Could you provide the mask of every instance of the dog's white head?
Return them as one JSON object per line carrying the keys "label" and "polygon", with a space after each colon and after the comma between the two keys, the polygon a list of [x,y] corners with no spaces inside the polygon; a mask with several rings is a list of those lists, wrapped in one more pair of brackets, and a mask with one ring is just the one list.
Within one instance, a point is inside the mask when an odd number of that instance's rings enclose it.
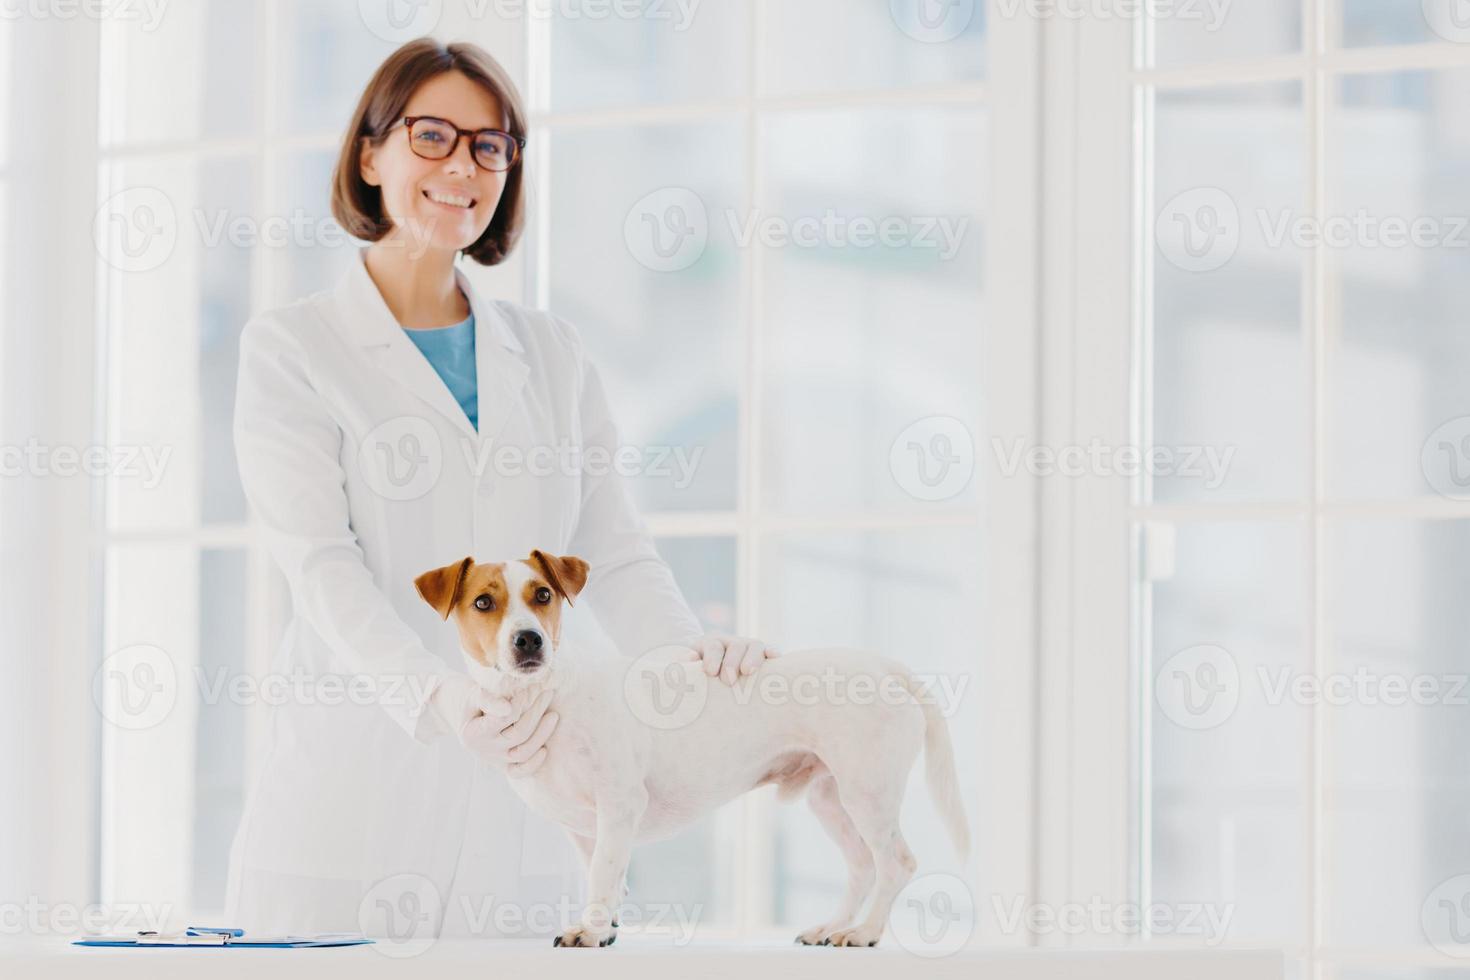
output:
{"label": "dog's white head", "polygon": [[414,580],[419,594],[444,619],[454,616],[470,676],[488,690],[501,690],[543,680],[555,662],[559,643],[562,602],[570,604],[586,583],[589,564],[577,556],[556,556],[534,549],[528,558],[494,563],[476,563],[472,557],[423,573]]}

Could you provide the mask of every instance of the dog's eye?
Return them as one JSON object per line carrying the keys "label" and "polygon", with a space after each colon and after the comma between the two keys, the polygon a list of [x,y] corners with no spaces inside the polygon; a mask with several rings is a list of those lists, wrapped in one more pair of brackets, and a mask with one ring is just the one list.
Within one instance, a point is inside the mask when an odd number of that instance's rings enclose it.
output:
{"label": "dog's eye", "polygon": [[544,586],[537,589],[535,593],[535,599],[538,604],[548,604],[552,599],[552,591]]}
{"label": "dog's eye", "polygon": [[480,595],[474,600],[474,604],[477,609],[483,611],[487,611],[494,608],[494,602],[492,597],[488,595]]}

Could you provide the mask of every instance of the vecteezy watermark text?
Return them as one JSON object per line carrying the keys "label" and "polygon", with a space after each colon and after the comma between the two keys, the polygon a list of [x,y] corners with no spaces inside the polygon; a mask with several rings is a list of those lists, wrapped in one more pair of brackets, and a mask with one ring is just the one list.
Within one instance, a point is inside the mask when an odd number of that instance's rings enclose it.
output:
{"label": "vecteezy watermark text", "polygon": [[1117,20],[1130,21],[1139,20],[1197,22],[1208,32],[1216,32],[1225,24],[1234,0],[996,0],[996,10],[999,16],[1008,19],[1024,16],[1034,20],[1060,19],[1065,20],[1086,20],[1093,22]]}
{"label": "vecteezy watermark text", "polygon": [[1206,489],[1215,490],[1225,481],[1237,447],[1195,446],[1154,446],[1146,448],[1135,446],[1110,446],[1095,438],[1087,444],[1057,447],[1034,445],[1021,438],[1006,441],[998,437],[992,439],[992,445],[1001,475],[1013,478],[1023,470],[1035,477],[1061,476],[1075,478],[1086,476],[1112,476],[1135,477],[1141,475],[1199,480]]}
{"label": "vecteezy watermark text", "polygon": [[120,479],[139,479],[143,489],[154,489],[161,481],[172,453],[172,446],[126,445],[91,445],[82,447],[70,445],[49,445],[31,437],[22,445],[0,443],[0,477],[94,477],[109,476]]}

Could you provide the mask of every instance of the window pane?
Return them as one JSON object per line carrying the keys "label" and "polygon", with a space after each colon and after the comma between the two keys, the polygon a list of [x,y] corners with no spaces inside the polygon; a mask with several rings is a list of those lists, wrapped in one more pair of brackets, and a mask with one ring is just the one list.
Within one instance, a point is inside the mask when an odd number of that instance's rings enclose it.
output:
{"label": "window pane", "polygon": [[740,123],[732,120],[689,125],[557,131],[551,134],[552,187],[557,188],[550,215],[549,308],[578,329],[603,377],[622,443],[642,448],[647,469],[633,481],[639,507],[651,510],[731,509],[735,506],[738,406],[737,379],[743,353],[739,329],[742,260],[728,219],[742,198],[743,146]]}
{"label": "window pane", "polygon": [[192,882],[191,907],[197,910],[224,910],[230,848],[243,811],[246,761],[247,704],[229,696],[229,681],[247,674],[245,639],[251,597],[247,589],[247,556],[244,550],[205,550],[200,555],[198,600],[199,626],[197,662],[202,680],[201,690],[212,695],[201,701],[195,731]]}
{"label": "window pane", "polygon": [[1384,45],[1451,41],[1463,43],[1470,40],[1470,15],[1465,12],[1462,0],[1342,0],[1341,27],[1343,46]]}
{"label": "window pane", "polygon": [[261,86],[253,82],[261,62],[260,27],[263,5],[222,0],[205,0],[186,4],[140,4],[123,8],[133,13],[101,18],[101,62],[104,81],[100,90],[103,145],[154,141],[177,143],[203,138],[241,136],[260,131]]}
{"label": "window pane", "polygon": [[1465,638],[1470,620],[1464,597],[1470,585],[1470,522],[1348,521],[1334,527],[1328,541],[1329,610],[1334,632],[1327,701],[1330,764],[1327,777],[1329,945],[1338,946],[1445,946],[1465,941],[1465,899],[1470,893],[1470,878],[1439,886],[1470,869],[1470,842],[1465,833],[1465,814],[1470,805],[1470,775],[1464,765],[1464,747],[1470,739]]}
{"label": "window pane", "polygon": [[[280,20],[277,36],[282,46],[281,56],[284,76],[276,82],[280,85],[283,126],[288,132],[338,135],[345,129],[360,96],[378,65],[400,45],[374,33],[363,19],[371,5],[330,0],[293,0],[277,4]],[[394,5],[394,12],[416,15],[413,4]]]}
{"label": "window pane", "polygon": [[[697,917],[698,926],[729,927],[735,924],[735,858],[737,849],[741,803],[736,801],[704,817],[671,839],[637,847],[632,857],[629,874],[630,901],[652,913],[654,906],[667,906]],[[656,548],[672,568],[681,591],[708,631],[734,632],[736,553],[734,538],[671,538],[659,538]],[[678,926],[672,919],[667,925]]]}
{"label": "window pane", "polygon": [[179,914],[188,908],[194,880],[194,799],[197,764],[195,743],[199,714],[195,668],[199,651],[201,611],[196,598],[204,587],[198,553],[188,543],[109,547],[106,558],[103,657],[94,678],[93,696],[102,716],[103,774],[101,808],[102,846],[102,902],[144,897],[162,912],[171,903]]}
{"label": "window pane", "polygon": [[243,520],[244,508],[230,437],[237,339],[250,310],[252,234],[257,228],[252,164],[227,158],[202,161],[126,162],[103,168],[104,205],[96,227],[97,244],[110,268],[104,286],[109,378],[108,437],[112,464],[107,468],[110,523],[116,529],[191,527],[201,521]]}
{"label": "window pane", "polygon": [[1274,230],[1301,213],[1304,201],[1304,133],[1300,85],[1292,84],[1158,93],[1152,228],[1143,230],[1152,246],[1153,310],[1151,396],[1154,446],[1181,454],[1211,452],[1227,463],[1205,478],[1198,466],[1154,478],[1157,501],[1289,498],[1305,493],[1308,461],[1301,320],[1303,253]]}
{"label": "window pane", "polygon": [[302,232],[290,234],[288,247],[272,249],[267,259],[278,264],[280,291],[273,302],[285,304],[319,290],[331,288],[348,268],[360,245],[347,235],[333,217],[330,209],[331,173],[337,156],[334,150],[292,153],[283,160],[283,185],[288,219],[299,224]]}
{"label": "window pane", "polygon": [[1332,116],[1328,157],[1334,189],[1330,214],[1341,221],[1341,235],[1326,249],[1340,296],[1341,340],[1330,347],[1332,490],[1342,496],[1391,497],[1437,492],[1463,497],[1470,489],[1465,437],[1470,436],[1470,402],[1465,397],[1464,380],[1470,368],[1470,337],[1464,328],[1470,312],[1470,279],[1465,275],[1470,248],[1470,139],[1470,70],[1350,76],[1337,81],[1339,106]]}
{"label": "window pane", "polygon": [[[550,104],[556,112],[590,108],[693,102],[744,97],[748,88],[748,4],[754,0],[721,0],[717,3],[555,4],[535,4],[528,9],[551,13],[550,78]],[[621,16],[619,11],[626,8],[635,16]]]}
{"label": "window pane", "polygon": [[798,3],[765,0],[763,10],[765,28],[760,53],[764,60],[766,94],[785,94],[977,81],[986,74],[986,0],[943,2],[932,0],[804,0]]}
{"label": "window pane", "polygon": [[1311,710],[1274,697],[1284,672],[1299,674],[1312,666],[1306,642],[1305,540],[1296,524],[1234,523],[1178,526],[1172,565],[1140,592],[1152,596],[1151,641],[1145,660],[1151,712],[1151,796],[1142,802],[1151,811],[1151,901],[1175,908],[1204,903],[1232,916],[1228,941],[1294,942],[1305,925],[1301,916],[1305,873],[1303,823],[1309,794],[1302,784]]}
{"label": "window pane", "polygon": [[107,560],[105,654],[93,687],[104,721],[104,892],[114,896],[145,895],[161,909],[172,903],[180,916],[188,910],[222,910],[229,849],[243,807],[246,705],[231,700],[231,681],[245,672],[246,558],[244,550],[196,552],[190,544],[112,546]]}
{"label": "window pane", "polygon": [[657,550],[669,565],[686,600],[707,632],[735,632],[737,628],[736,617],[736,542],[732,537],[666,537],[658,539]]}
{"label": "window pane", "polygon": [[[901,531],[781,534],[764,537],[760,592],[761,638],[788,652],[822,646],[852,646],[892,657],[934,685],[932,689],[949,723],[966,812],[973,825],[981,799],[977,776],[978,715],[977,708],[980,562],[983,546],[978,528],[937,528]],[[840,852],[806,805],[776,807],[773,867],[777,924],[805,928],[826,920],[836,909],[846,887],[846,867]],[[913,771],[903,813],[904,834],[919,862],[918,874],[954,871],[956,855],[924,789],[920,763]]]}
{"label": "window pane", "polygon": [[[975,506],[978,488],[965,474],[973,465],[973,433],[978,432],[981,331],[987,327],[983,313],[983,190],[986,181],[987,117],[979,108],[917,108],[775,114],[765,124],[768,205],[761,214],[741,219],[764,252],[762,505],[784,511]],[[915,486],[901,466],[902,442],[941,449],[936,463],[961,476],[951,486]],[[949,418],[942,443],[932,443],[928,419]],[[879,145],[894,147],[886,155],[872,152]]]}
{"label": "window pane", "polygon": [[1165,13],[1152,15],[1149,24],[1154,34],[1154,66],[1167,67],[1236,60],[1249,60],[1298,53],[1302,46],[1301,3],[1279,0],[1213,0],[1213,2],[1148,4],[1142,6]]}

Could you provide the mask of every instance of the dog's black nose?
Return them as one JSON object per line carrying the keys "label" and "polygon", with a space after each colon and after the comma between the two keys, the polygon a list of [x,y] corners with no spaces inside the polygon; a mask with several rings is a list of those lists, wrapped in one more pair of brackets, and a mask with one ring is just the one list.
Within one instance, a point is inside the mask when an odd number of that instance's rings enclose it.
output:
{"label": "dog's black nose", "polygon": [[518,658],[535,657],[541,655],[543,644],[543,635],[537,630],[519,630],[514,633],[512,639]]}

